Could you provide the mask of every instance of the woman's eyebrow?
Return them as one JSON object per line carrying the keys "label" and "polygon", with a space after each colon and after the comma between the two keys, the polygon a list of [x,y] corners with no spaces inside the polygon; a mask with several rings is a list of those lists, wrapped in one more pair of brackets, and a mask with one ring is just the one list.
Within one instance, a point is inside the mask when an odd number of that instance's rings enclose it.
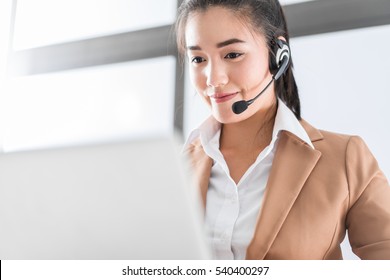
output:
{"label": "woman's eyebrow", "polygon": [[240,43],[245,43],[245,41],[235,38],[231,38],[233,39],[229,39],[225,41],[218,43],[216,44],[217,48],[221,48],[231,44]]}
{"label": "woman's eyebrow", "polygon": [[[218,48],[221,48],[232,44],[241,43],[245,43],[245,41],[235,38],[233,38],[216,44],[217,49]],[[203,49],[199,46],[195,45],[196,46],[187,46],[187,50],[201,50]]]}
{"label": "woman's eyebrow", "polygon": [[196,45],[197,46],[187,46],[186,49],[189,50],[195,51],[198,50],[202,50],[201,47],[200,47]]}

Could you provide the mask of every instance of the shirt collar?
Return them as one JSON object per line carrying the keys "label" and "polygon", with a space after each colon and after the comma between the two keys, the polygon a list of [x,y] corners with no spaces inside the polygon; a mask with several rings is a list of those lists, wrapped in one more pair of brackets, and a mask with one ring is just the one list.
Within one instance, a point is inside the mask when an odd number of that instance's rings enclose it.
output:
{"label": "shirt collar", "polygon": [[274,125],[272,141],[276,141],[278,134],[283,130],[287,131],[293,134],[305,142],[314,149],[314,147],[307,133],[294,114],[284,103],[281,99],[278,98],[278,107]]}
{"label": "shirt collar", "polygon": [[[278,107],[275,119],[271,143],[272,145],[276,141],[280,132],[284,130],[289,132],[293,134],[305,142],[314,149],[314,147],[308,135],[300,123],[297,119],[292,111],[284,104],[282,100],[278,98]],[[188,138],[184,145],[185,150],[195,139],[199,137],[201,142],[202,146],[205,147],[211,144],[215,146],[219,147],[219,143],[214,143],[215,141],[219,141],[219,138],[221,130],[221,125],[213,116],[209,116],[199,127],[195,129],[190,133]]]}
{"label": "shirt collar", "polygon": [[[201,143],[203,147],[204,147],[212,142],[219,141],[219,137],[221,132],[221,123],[220,123],[211,115],[205,119],[198,128],[194,129],[189,135],[184,145],[184,150],[186,150],[191,143],[198,138],[200,138]],[[219,143],[217,143],[217,147],[219,147]]]}

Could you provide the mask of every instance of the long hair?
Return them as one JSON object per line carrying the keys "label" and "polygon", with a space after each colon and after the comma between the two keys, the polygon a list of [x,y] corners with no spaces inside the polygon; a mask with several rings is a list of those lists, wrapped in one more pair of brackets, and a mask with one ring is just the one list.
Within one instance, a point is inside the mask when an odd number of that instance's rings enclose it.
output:
{"label": "long hair", "polygon": [[[181,55],[184,55],[186,47],[185,42],[185,28],[189,15],[194,12],[203,12],[212,7],[219,6],[233,11],[236,15],[244,20],[252,27],[254,31],[264,34],[269,52],[269,66],[271,73],[275,73],[277,67],[275,59],[277,48],[274,40],[280,36],[283,36],[289,44],[289,36],[285,16],[282,8],[278,0],[184,0],[178,10],[178,14],[175,27],[178,50]],[[293,64],[290,56],[290,63],[284,74],[276,81],[274,86],[276,95],[286,104],[295,115],[298,120],[301,120],[300,101],[297,87],[293,72]]]}

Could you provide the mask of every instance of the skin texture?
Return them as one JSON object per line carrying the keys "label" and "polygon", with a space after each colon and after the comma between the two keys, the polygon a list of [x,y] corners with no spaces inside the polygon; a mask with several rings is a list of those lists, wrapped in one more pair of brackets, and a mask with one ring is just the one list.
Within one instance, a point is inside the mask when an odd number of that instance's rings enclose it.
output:
{"label": "skin texture", "polygon": [[190,14],[185,30],[185,37],[191,81],[197,92],[209,107],[216,120],[223,124],[220,141],[220,149],[228,165],[233,180],[237,183],[262,150],[270,143],[276,110],[276,101],[273,84],[242,114],[236,115],[232,110],[232,104],[237,101],[250,99],[257,95],[271,81],[272,77],[268,67],[269,63],[269,54],[264,35],[252,29],[250,24],[238,17],[231,11],[222,7],[212,7],[204,11]]}

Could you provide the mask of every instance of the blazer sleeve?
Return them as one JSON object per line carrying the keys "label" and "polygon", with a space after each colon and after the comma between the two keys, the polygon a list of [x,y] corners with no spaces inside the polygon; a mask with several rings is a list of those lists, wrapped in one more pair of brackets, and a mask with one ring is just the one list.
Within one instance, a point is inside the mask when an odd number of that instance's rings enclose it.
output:
{"label": "blazer sleeve", "polygon": [[346,226],[348,230],[349,239],[353,252],[362,259],[385,259],[390,260],[390,186],[384,174],[379,168],[376,160],[364,142],[360,137],[352,136],[349,141],[346,152],[346,167],[349,190],[349,210],[346,217]]}

